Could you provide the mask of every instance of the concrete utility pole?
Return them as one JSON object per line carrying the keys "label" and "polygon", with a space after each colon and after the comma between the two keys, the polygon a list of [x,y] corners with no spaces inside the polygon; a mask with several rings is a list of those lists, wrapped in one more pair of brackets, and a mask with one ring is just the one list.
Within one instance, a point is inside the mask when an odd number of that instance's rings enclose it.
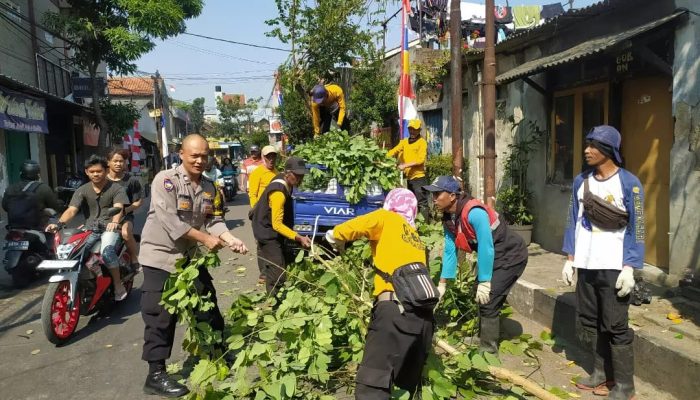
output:
{"label": "concrete utility pole", "polygon": [[461,23],[460,0],[451,0],[450,7],[450,23],[449,28],[451,51],[450,74],[451,100],[450,118],[451,129],[453,162],[453,176],[462,178],[463,160],[462,125],[462,68]]}
{"label": "concrete utility pole", "polygon": [[484,201],[491,206],[495,206],[495,171],[496,173],[495,126],[496,88],[495,84],[496,72],[495,43],[495,27],[494,0],[485,0],[486,29],[486,39],[483,72],[483,89],[484,129],[485,133],[484,140],[484,183],[485,181]]}

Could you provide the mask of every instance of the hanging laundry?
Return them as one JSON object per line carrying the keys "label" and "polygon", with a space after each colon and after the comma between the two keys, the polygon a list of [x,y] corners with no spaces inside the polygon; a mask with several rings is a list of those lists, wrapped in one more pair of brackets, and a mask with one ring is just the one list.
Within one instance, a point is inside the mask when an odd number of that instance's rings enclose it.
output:
{"label": "hanging laundry", "polygon": [[515,29],[527,29],[532,28],[538,25],[540,20],[541,7],[536,5],[530,6],[514,6],[512,9]]}
{"label": "hanging laundry", "polygon": [[553,3],[555,4],[543,5],[542,10],[540,14],[541,18],[546,19],[551,19],[557,17],[565,12],[563,7],[561,3]]}
{"label": "hanging laundry", "polygon": [[414,12],[413,15],[409,16],[409,20],[410,30],[411,30],[417,33],[420,31],[420,16],[418,12]]}
{"label": "hanging laundry", "polygon": [[496,6],[494,9],[495,18],[495,22],[500,24],[504,24],[511,23],[513,20],[512,10],[511,7],[505,6]]}
{"label": "hanging laundry", "polygon": [[470,21],[477,23],[485,23],[485,7],[483,4],[466,2],[460,2],[461,20],[464,21]]}
{"label": "hanging laundry", "polygon": [[506,34],[503,28],[501,26],[498,30],[497,37],[497,43],[499,43],[505,40],[506,38]]}

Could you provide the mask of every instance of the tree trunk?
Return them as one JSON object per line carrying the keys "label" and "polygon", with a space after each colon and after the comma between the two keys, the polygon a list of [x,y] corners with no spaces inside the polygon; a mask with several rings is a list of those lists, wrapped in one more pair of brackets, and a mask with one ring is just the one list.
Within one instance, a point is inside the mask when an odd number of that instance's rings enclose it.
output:
{"label": "tree trunk", "polygon": [[98,149],[103,149],[107,147],[107,138],[109,134],[107,123],[102,113],[100,102],[101,94],[99,90],[97,78],[97,65],[93,63],[88,70],[92,84],[92,104],[100,131],[98,145]]}

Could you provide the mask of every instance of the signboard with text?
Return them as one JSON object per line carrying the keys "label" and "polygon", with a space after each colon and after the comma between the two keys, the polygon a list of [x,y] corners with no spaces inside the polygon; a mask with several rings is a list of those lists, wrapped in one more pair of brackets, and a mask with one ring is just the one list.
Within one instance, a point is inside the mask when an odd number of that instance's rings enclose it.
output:
{"label": "signboard with text", "polygon": [[[92,79],[88,77],[72,77],[73,92],[72,93],[74,98],[93,98],[92,90],[93,86]],[[98,92],[102,95],[105,93],[106,82],[104,78],[97,78]]]}
{"label": "signboard with text", "polygon": [[42,99],[12,91],[0,86],[0,128],[10,130],[49,134],[46,107],[45,101]]}

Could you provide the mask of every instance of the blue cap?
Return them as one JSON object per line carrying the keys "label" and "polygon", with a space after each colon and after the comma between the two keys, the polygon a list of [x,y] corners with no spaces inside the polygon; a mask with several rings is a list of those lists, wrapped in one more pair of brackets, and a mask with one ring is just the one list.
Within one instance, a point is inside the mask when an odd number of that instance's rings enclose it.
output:
{"label": "blue cap", "polygon": [[455,194],[461,192],[461,186],[458,180],[452,176],[439,176],[429,185],[423,187],[424,190],[432,192],[447,192]]}
{"label": "blue cap", "polygon": [[322,103],[325,98],[327,94],[327,91],[324,86],[320,84],[315,86],[314,87],[311,92],[313,101],[318,104]]}
{"label": "blue cap", "polygon": [[594,140],[612,147],[616,161],[622,164],[622,159],[619,152],[621,144],[621,135],[618,130],[611,126],[607,125],[601,125],[593,128],[586,137],[586,140]]}

